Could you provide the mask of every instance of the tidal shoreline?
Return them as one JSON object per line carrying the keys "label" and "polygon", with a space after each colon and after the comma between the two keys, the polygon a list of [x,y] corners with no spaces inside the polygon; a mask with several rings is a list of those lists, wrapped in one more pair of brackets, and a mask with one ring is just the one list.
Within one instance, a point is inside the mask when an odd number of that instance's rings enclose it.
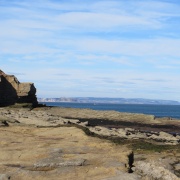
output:
{"label": "tidal shoreline", "polygon": [[[155,131],[159,132],[162,131],[173,134],[174,135],[179,135],[180,133],[180,120],[178,119],[172,119],[169,117],[157,118],[153,115],[149,115],[134,113],[125,113],[114,111],[105,111],[86,109],[70,108],[56,107],[49,107],[48,106],[47,111],[49,108],[57,114],[62,115],[60,116],[65,118],[72,119],[77,119],[81,121],[81,122],[85,122],[88,121],[90,126],[101,126],[111,128],[122,128],[129,127],[142,131]],[[55,112],[57,108],[59,113]]]}
{"label": "tidal shoreline", "polygon": [[[180,160],[180,140],[179,134],[180,121],[176,120],[161,119],[157,119],[150,115],[123,113],[112,111],[96,111],[88,109],[61,108],[59,107],[39,107],[31,109],[25,108],[8,108],[0,108],[0,137],[1,159],[0,172],[15,179],[23,179],[26,173],[26,179],[37,179],[40,177],[44,179],[53,179],[59,175],[65,179],[77,179],[77,172],[79,179],[100,179],[104,180],[124,178],[125,179],[138,180],[152,178],[159,176],[163,179],[167,179],[177,180],[180,175],[180,170],[179,166]],[[133,163],[131,164],[128,158],[133,150]],[[173,131],[178,131],[173,135],[168,132]],[[133,173],[128,173],[131,167]],[[158,170],[152,172],[152,167]],[[13,152],[10,159],[9,152]],[[163,129],[169,131],[164,133]],[[69,174],[66,173],[68,170]]]}
{"label": "tidal shoreline", "polygon": [[[88,120],[89,126],[100,126],[110,128],[126,128],[128,127],[133,128],[142,132],[147,132],[154,131],[158,132],[163,131],[169,133],[173,135],[180,135],[180,126],[176,125],[167,125],[153,124],[149,124],[149,125],[135,122],[117,121],[106,120],[102,119],[89,119],[77,118],[82,122],[87,122]],[[65,118],[72,119],[74,118],[67,117]]]}

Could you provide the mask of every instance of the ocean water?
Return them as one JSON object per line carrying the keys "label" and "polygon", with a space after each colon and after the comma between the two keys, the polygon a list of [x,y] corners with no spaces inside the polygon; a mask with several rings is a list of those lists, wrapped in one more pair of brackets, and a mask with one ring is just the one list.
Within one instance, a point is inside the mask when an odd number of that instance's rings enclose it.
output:
{"label": "ocean water", "polygon": [[48,106],[57,106],[62,107],[81,108],[86,108],[96,110],[113,110],[121,112],[135,113],[139,113],[155,115],[157,117],[168,117],[180,119],[180,105],[154,105],[136,104],[114,104],[96,103],[98,104],[90,103],[80,103],[54,102],[43,102]]}

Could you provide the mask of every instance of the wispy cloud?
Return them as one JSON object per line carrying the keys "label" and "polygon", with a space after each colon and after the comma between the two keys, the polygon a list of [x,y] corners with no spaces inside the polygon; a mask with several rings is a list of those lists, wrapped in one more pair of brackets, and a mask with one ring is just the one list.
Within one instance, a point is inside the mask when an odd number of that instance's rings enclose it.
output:
{"label": "wispy cloud", "polygon": [[53,95],[62,96],[93,96],[136,97],[180,99],[176,91],[180,90],[179,82],[180,54],[179,48],[180,46],[180,26],[179,22],[180,14],[180,3],[176,1],[165,0],[150,0],[144,1],[140,0],[134,1],[129,0],[125,1],[121,0],[89,0],[85,1],[81,0],[73,1],[42,0],[24,1],[17,0],[9,1],[0,0],[0,61],[2,70],[16,74],[21,81],[34,81],[38,90],[38,96],[49,96]]}

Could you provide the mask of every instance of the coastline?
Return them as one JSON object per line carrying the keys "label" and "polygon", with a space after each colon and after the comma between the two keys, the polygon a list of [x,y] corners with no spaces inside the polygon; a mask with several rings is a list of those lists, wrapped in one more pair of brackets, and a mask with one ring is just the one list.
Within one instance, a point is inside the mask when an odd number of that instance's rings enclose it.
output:
{"label": "coastline", "polygon": [[126,113],[134,113],[150,115],[154,115],[156,119],[157,118],[160,118],[165,117],[173,119],[180,119],[180,105],[159,104],[127,104],[99,103],[86,103],[58,102],[45,102],[43,103],[47,106],[58,107],[70,108],[87,109],[108,111],[116,111]]}
{"label": "coastline", "polygon": [[[172,178],[170,179],[177,179],[180,174],[180,169],[178,169],[180,160],[179,143],[179,134],[180,121],[176,120],[162,119],[157,119],[150,115],[122,113],[111,111],[98,111],[86,109],[63,108],[57,107],[38,107],[33,109],[23,108],[0,108],[1,130],[7,133],[15,132],[20,134],[21,137],[26,135],[34,137],[34,135],[30,132],[36,132],[35,136],[40,144],[43,143],[41,150],[46,151],[51,147],[51,141],[56,144],[60,143],[64,138],[66,139],[61,148],[68,146],[67,149],[71,148],[73,153],[81,151],[81,159],[74,160],[73,158],[68,156],[69,162],[66,158],[65,164],[74,164],[76,171],[81,174],[80,178],[85,177],[85,173],[80,173],[78,169],[84,170],[88,168],[87,164],[90,163],[91,165],[89,177],[96,179],[102,179],[124,177],[127,179],[142,179],[146,177],[153,177],[157,175],[155,171],[153,174],[149,174],[144,170],[155,166],[158,170],[159,167],[163,168],[163,174]],[[53,179],[54,174],[60,174],[59,169],[62,164],[52,155],[54,157],[49,157],[52,167],[48,164],[47,160],[42,160],[43,151],[38,155],[33,154],[37,157],[33,160],[40,164],[36,165],[22,165],[13,164],[15,167],[5,166],[8,170],[7,172],[21,169],[21,175],[26,172],[28,168],[32,170],[34,168],[37,174],[45,179],[46,179],[40,168],[50,173],[49,179]],[[86,151],[85,149],[97,141],[98,144],[94,148],[100,148],[97,152],[100,151],[104,157],[109,157],[101,164],[97,165],[93,159],[96,158],[92,154],[92,149]],[[65,171],[70,171],[71,178],[75,178],[74,171],[69,166],[63,165]],[[129,165],[128,158],[127,158],[133,150],[134,155],[133,156],[134,162],[133,166]],[[100,174],[96,175],[92,173],[96,166],[101,166]],[[169,125],[169,132],[173,130],[177,131],[173,135],[163,131],[165,127],[166,131]],[[9,147],[1,142],[1,149],[5,149]],[[115,162],[114,155],[119,158],[117,167]],[[78,144],[85,140],[89,140],[83,145]],[[105,163],[110,163],[107,169],[103,164]],[[108,143],[108,147],[106,144],[99,146],[100,143]],[[64,137],[66,133],[69,133],[68,138]],[[132,168],[133,173],[129,173],[127,172]],[[12,136],[12,142],[15,142],[19,139],[15,140]],[[0,161],[7,164],[6,159]],[[109,168],[114,171],[107,173]],[[97,160],[103,159],[104,158],[99,156]],[[26,153],[30,153],[25,146]],[[1,169],[5,168],[2,162]],[[72,150],[73,146],[77,148],[76,150]],[[119,148],[119,154],[115,153]],[[145,132],[137,128],[142,128]],[[39,135],[40,131],[44,134]],[[0,141],[5,143],[2,138]],[[23,166],[27,167],[24,169],[21,167]],[[86,135],[81,133],[84,131]],[[80,166],[76,165],[80,162]],[[11,176],[15,176],[12,172]],[[75,137],[77,139],[72,141]],[[65,174],[62,175],[67,178]],[[28,143],[33,143],[33,141]],[[50,145],[45,145],[47,143]]]}
{"label": "coastline", "polygon": [[178,119],[172,119],[168,117],[161,118],[157,118],[153,115],[149,115],[134,113],[126,113],[114,111],[103,111],[99,110],[83,109],[73,108],[53,107],[46,107],[47,112],[49,108],[53,111],[56,115],[59,115],[64,118],[72,119],[77,119],[81,121],[81,122],[85,122],[88,121],[91,126],[100,126],[112,128],[122,128],[129,127],[143,131],[149,131],[154,130],[158,132],[163,131],[173,134],[179,134],[180,132],[180,120]]}

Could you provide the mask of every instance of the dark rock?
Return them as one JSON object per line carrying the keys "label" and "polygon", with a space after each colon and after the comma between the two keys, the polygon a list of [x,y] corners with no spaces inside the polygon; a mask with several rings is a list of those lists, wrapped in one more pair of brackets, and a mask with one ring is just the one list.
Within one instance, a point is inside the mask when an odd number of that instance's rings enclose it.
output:
{"label": "dark rock", "polygon": [[17,78],[13,75],[8,75],[4,73],[4,72],[0,70],[0,104],[1,108],[3,106],[15,105],[16,103],[21,104],[25,104],[24,106],[32,105],[33,106],[37,106],[38,102],[37,103],[36,92],[36,88],[35,88],[33,83],[20,83]]}
{"label": "dark rock", "polygon": [[5,121],[0,121],[0,127],[9,126],[9,124]]}
{"label": "dark rock", "polygon": [[133,168],[134,158],[134,154],[132,151],[128,156],[128,165],[129,165],[128,169],[128,173],[133,173],[133,169],[131,168]]}

